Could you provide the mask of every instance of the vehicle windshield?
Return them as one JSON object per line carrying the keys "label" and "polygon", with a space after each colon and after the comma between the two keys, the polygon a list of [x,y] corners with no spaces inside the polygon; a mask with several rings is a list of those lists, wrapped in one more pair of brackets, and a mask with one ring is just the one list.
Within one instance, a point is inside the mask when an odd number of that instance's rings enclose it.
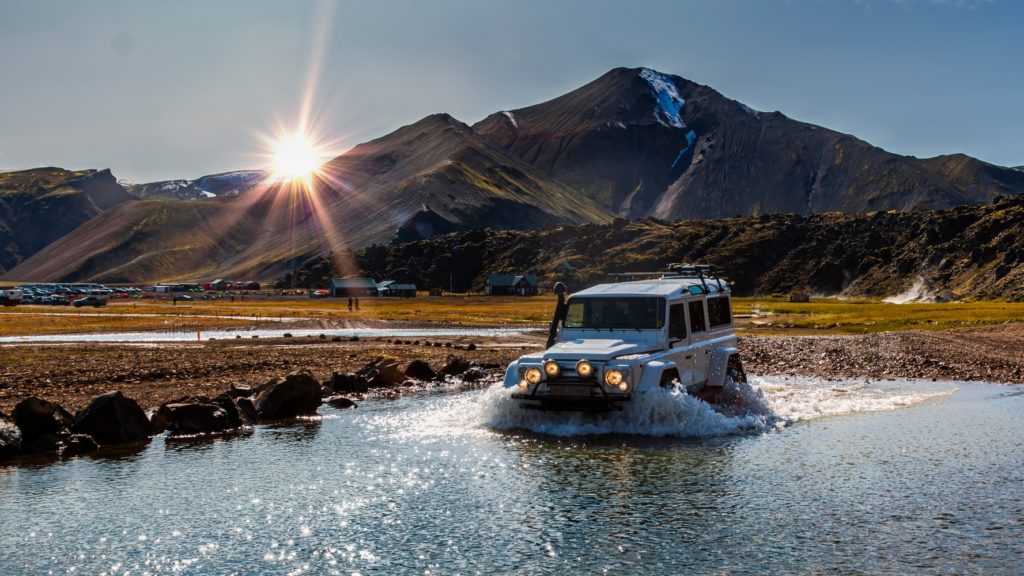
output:
{"label": "vehicle windshield", "polygon": [[607,329],[630,330],[661,329],[664,324],[664,300],[656,297],[585,297],[570,299],[564,324],[565,329]]}

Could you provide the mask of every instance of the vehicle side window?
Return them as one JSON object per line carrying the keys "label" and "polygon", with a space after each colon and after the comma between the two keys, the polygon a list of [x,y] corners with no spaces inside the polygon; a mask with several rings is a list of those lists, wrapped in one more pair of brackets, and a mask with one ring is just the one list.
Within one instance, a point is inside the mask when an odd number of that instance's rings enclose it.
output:
{"label": "vehicle side window", "polygon": [[728,297],[720,297],[716,298],[707,298],[708,318],[709,324],[711,328],[727,325],[731,323],[731,313],[729,299]]}
{"label": "vehicle side window", "polygon": [[686,304],[675,304],[670,307],[669,322],[669,338],[673,340],[685,339],[687,335],[685,312]]}
{"label": "vehicle side window", "polygon": [[692,333],[704,332],[706,329],[703,301],[701,300],[697,300],[689,302],[690,329]]}

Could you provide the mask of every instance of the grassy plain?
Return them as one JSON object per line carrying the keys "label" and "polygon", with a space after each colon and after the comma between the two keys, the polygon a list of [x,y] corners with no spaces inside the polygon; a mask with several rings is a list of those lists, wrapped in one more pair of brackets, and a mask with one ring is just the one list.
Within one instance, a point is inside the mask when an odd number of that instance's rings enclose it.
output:
{"label": "grassy plain", "polygon": [[[180,302],[175,306],[168,300],[114,301],[104,308],[87,309],[41,306],[22,306],[0,309],[0,336],[148,330],[189,330],[199,325],[204,329],[244,326],[295,319],[315,320],[338,326],[365,322],[396,321],[424,324],[434,323],[485,326],[546,326],[556,302],[553,296],[521,297],[488,297],[484,296],[422,297],[411,299],[361,298],[359,311],[348,311],[347,299],[267,298],[248,296],[244,299]],[[915,329],[937,330],[950,328],[986,326],[1024,319],[1024,303],[990,302],[915,304],[889,304],[877,301],[814,299],[808,303],[792,303],[778,299],[734,298],[734,311],[739,332],[749,334],[854,334]]]}

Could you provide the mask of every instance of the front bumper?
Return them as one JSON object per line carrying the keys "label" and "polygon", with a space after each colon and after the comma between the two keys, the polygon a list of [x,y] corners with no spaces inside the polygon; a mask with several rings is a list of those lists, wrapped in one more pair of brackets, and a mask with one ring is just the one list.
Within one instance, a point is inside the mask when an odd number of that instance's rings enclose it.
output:
{"label": "front bumper", "polygon": [[546,411],[564,411],[598,413],[602,412],[619,411],[623,410],[623,403],[630,400],[631,394],[609,394],[596,386],[574,386],[570,388],[571,393],[566,393],[566,387],[561,385],[556,393],[536,389],[530,392],[519,392],[511,394],[511,397],[521,408]]}

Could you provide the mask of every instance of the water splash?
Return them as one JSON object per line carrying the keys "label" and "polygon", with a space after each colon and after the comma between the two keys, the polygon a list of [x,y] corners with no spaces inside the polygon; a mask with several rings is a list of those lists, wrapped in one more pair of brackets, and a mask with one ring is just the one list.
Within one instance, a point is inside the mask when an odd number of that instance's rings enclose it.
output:
{"label": "water splash", "polygon": [[687,437],[707,437],[762,432],[810,419],[862,412],[892,410],[911,406],[935,397],[951,394],[956,389],[925,389],[922,382],[917,390],[889,383],[872,383],[865,380],[828,381],[816,378],[753,377],[750,384],[729,383],[733,393],[743,400],[733,409],[717,408],[687,394],[682,388],[660,389],[637,395],[622,411],[604,414],[556,413],[522,409],[510,399],[508,390],[498,386],[486,390],[478,401],[477,417],[482,425],[501,430],[519,429],[558,436],[576,436],[610,434]]}

